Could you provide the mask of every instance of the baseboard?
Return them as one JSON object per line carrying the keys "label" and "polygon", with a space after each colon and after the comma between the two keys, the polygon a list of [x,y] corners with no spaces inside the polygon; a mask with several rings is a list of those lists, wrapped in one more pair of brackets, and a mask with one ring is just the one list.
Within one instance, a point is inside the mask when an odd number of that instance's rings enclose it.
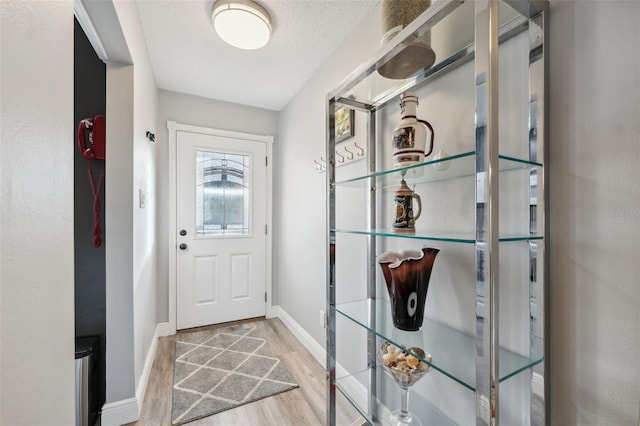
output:
{"label": "baseboard", "polygon": [[137,398],[133,397],[128,399],[105,404],[102,409],[101,418],[101,426],[118,426],[136,421],[139,417],[139,407]]}
{"label": "baseboard", "polygon": [[267,319],[274,318],[278,317],[277,312],[282,309],[278,305],[274,306],[267,304],[266,309],[265,316]]}
{"label": "baseboard", "polygon": [[149,350],[148,350],[143,369],[136,391],[136,396],[128,399],[105,404],[102,409],[101,416],[101,426],[117,426],[138,420],[144,399],[147,385],[155,357],[159,337],[163,337],[171,334],[168,321],[163,323],[158,323],[155,330]]}
{"label": "baseboard", "polygon": [[169,335],[169,326],[168,321],[164,323],[158,323],[155,330],[149,350],[148,350],[143,369],[136,391],[136,398],[139,403],[138,405],[140,410],[141,410],[145,394],[148,381],[154,361],[159,337],[163,337]]}
{"label": "baseboard", "polygon": [[368,399],[370,394],[368,388],[354,377],[341,365],[337,363],[336,368],[336,377],[340,379],[340,387],[346,391],[352,401],[360,407],[364,408],[368,406]]}
{"label": "baseboard", "polygon": [[[348,394],[350,399],[360,407],[366,411],[368,406],[368,402],[371,395],[368,388],[354,377],[343,367],[338,363],[336,366],[336,375],[340,380],[340,387]],[[377,411],[377,419],[383,424],[389,424],[391,412],[387,407],[380,402],[376,405]]]}
{"label": "baseboard", "polygon": [[324,368],[326,364],[326,353],[324,348],[301,326],[283,309],[278,305],[272,306],[270,312],[271,316],[279,318],[291,332],[323,367]]}
{"label": "baseboard", "polygon": [[156,331],[157,337],[163,337],[168,336],[175,333],[171,332],[169,323],[168,322],[164,322],[162,323],[158,323],[157,326]]}
{"label": "baseboard", "polygon": [[[280,306],[276,305],[271,308],[271,316],[279,318],[291,332],[324,368],[326,364],[326,351],[321,345]],[[366,408],[368,405],[369,391],[365,385],[361,383],[339,364],[336,364],[336,377],[342,377],[340,386],[348,393],[353,401],[361,407]],[[385,422],[388,423],[391,411],[386,407],[381,404],[377,406],[378,410],[378,417]]]}

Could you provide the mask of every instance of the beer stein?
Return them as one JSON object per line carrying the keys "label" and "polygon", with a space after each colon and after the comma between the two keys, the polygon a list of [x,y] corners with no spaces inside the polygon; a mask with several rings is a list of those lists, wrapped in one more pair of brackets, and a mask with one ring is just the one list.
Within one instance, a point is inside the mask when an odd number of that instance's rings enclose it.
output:
{"label": "beer stein", "polygon": [[[421,201],[420,196],[410,189],[403,178],[401,181],[401,186],[396,190],[394,199],[396,207],[395,219],[393,225],[393,231],[397,233],[415,233],[415,221],[420,217],[421,211]],[[413,208],[413,199],[417,200],[417,211],[414,215]]]}

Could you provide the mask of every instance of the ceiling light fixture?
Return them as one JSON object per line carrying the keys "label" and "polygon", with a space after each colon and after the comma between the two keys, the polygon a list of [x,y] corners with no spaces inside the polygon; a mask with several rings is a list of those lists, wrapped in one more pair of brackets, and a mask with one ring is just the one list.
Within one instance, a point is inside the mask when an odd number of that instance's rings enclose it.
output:
{"label": "ceiling light fixture", "polygon": [[212,15],[215,30],[222,39],[229,44],[235,47],[243,49],[252,50],[258,49],[266,45],[269,40],[272,30],[270,17],[268,13],[262,6],[251,0],[218,0],[214,5]]}

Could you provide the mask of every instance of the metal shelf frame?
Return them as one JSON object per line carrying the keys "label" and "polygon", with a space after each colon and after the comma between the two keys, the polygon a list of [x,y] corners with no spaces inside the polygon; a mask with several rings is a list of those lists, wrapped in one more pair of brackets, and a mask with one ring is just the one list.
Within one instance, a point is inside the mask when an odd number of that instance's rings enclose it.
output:
{"label": "metal shelf frame", "polygon": [[[367,133],[367,175],[379,173],[376,149],[379,142],[376,133],[376,115],[405,90],[418,88],[432,81],[436,76],[450,72],[471,59],[475,65],[475,126],[476,223],[475,242],[476,292],[475,297],[476,339],[476,425],[499,425],[499,283],[498,262],[500,254],[499,220],[498,59],[499,43],[526,30],[529,38],[529,162],[547,165],[548,110],[544,101],[548,98],[548,62],[545,44],[548,34],[548,2],[544,0],[503,0],[520,14],[519,18],[499,27],[498,0],[475,0],[475,39],[471,45],[374,99],[365,101],[348,97],[351,91],[412,41],[424,34],[464,2],[460,0],[441,0],[436,2],[388,43],[383,46],[374,57],[357,69],[327,97],[326,119],[327,153],[327,279],[326,292],[327,308],[326,359],[327,383],[327,424],[336,425],[336,289],[335,246],[336,238],[335,111],[343,104],[365,113]],[[548,256],[546,248],[548,201],[547,177],[549,167],[532,167],[529,173],[529,267],[529,327],[530,343],[543,341],[544,359],[548,360],[549,346],[544,340],[548,333]],[[544,425],[549,417],[547,363],[543,360],[527,370],[530,381],[530,425]],[[376,329],[376,253],[378,236],[373,232],[364,232],[367,243],[367,297],[370,301],[368,328]],[[369,331],[367,342],[369,402],[366,415],[368,422],[377,422],[376,335]],[[366,201],[369,210],[366,227],[369,231],[379,228],[376,186],[370,185]]]}

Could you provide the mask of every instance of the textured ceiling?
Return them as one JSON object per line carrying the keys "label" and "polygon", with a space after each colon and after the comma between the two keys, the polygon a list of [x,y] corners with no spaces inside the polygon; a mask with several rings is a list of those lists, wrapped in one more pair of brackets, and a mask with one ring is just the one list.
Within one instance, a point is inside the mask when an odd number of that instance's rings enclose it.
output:
{"label": "textured ceiling", "polygon": [[223,42],[214,31],[211,19],[213,1],[189,0],[136,0],[151,62],[158,87],[168,90],[280,111],[363,19],[375,7],[379,0],[258,0],[259,4],[266,8],[271,15],[273,29],[271,41],[262,49],[251,51],[236,49]]}

